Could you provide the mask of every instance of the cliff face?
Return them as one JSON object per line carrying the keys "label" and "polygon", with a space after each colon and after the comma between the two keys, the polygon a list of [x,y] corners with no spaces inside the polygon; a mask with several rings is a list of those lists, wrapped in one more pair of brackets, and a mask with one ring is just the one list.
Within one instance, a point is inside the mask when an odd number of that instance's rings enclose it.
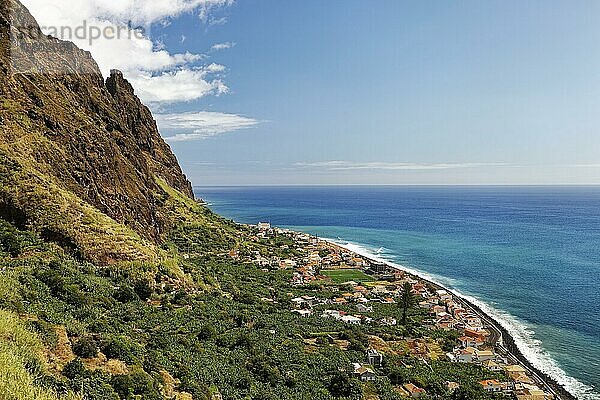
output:
{"label": "cliff face", "polygon": [[[50,239],[68,245],[86,257],[108,262],[123,258],[145,258],[148,242],[159,243],[171,224],[170,218],[164,208],[168,195],[162,186],[162,182],[193,199],[192,189],[169,147],[160,136],[151,113],[136,96],[132,87],[117,70],[105,81],[91,55],[72,44],[41,35],[37,24],[28,11],[16,0],[0,0],[0,216],[17,224],[39,231]],[[88,244],[95,235],[108,235],[105,240],[112,241],[115,248],[105,251]],[[118,247],[123,247],[124,257]]]}

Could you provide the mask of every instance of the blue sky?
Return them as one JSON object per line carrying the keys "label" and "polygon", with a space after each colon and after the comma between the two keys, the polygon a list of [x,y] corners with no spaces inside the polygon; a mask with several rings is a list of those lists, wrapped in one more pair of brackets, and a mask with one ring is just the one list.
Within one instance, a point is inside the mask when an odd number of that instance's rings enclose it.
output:
{"label": "blue sky", "polygon": [[[168,79],[187,67],[198,74],[189,76],[204,84],[192,98],[165,99],[164,92],[183,93],[186,76],[182,72],[176,85],[164,79],[165,89],[159,97],[147,96],[161,128],[194,185],[249,184],[511,184],[600,183],[600,23],[600,4],[596,1],[460,1],[256,0],[218,1],[205,4],[200,0],[180,12],[151,20],[154,49],[174,54],[192,54],[186,65],[172,65]],[[135,86],[143,91],[147,83],[158,84],[158,80],[132,78]]]}

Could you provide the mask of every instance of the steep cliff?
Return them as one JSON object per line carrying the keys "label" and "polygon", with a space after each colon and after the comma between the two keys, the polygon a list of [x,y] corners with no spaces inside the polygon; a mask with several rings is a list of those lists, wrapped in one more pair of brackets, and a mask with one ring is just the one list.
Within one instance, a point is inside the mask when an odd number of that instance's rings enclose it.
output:
{"label": "steep cliff", "polygon": [[157,258],[155,244],[159,243],[171,226],[173,217],[166,208],[169,195],[162,183],[193,199],[192,189],[170,148],[161,138],[151,113],[136,96],[132,87],[117,70],[105,81],[90,54],[79,49],[73,44],[42,35],[36,22],[27,10],[16,0],[0,0],[0,216],[16,225],[37,231],[48,240],[56,242],[87,259],[107,263],[122,260]]}

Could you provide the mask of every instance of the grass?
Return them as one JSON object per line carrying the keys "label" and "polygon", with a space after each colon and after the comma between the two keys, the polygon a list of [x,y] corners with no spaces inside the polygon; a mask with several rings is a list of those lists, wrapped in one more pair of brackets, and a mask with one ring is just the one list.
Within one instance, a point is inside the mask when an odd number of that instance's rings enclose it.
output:
{"label": "grass", "polygon": [[155,262],[159,260],[160,253],[155,245],[142,237],[132,229],[112,219],[58,183],[57,179],[35,167],[30,159],[14,157],[7,148],[0,144],[0,196],[3,201],[26,213],[32,230],[40,232],[44,230],[51,232],[58,237],[67,238],[85,259],[103,264],[109,264],[120,261],[140,261]]}
{"label": "grass", "polygon": [[324,270],[320,273],[331,278],[334,283],[339,284],[351,281],[360,282],[370,282],[375,280],[363,272],[357,269],[339,269],[335,270]]}
{"label": "grass", "polygon": [[37,335],[26,329],[23,322],[14,314],[0,310],[0,399],[37,400],[75,400],[81,398],[70,393],[64,396],[60,396],[47,389],[36,385],[45,367],[42,360],[43,346]]}

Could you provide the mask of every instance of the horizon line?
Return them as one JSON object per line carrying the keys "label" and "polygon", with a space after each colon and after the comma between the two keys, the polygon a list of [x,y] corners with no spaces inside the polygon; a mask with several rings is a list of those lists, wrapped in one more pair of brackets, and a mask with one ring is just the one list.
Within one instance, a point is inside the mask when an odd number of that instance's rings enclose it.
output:
{"label": "horizon line", "polygon": [[413,187],[600,187],[600,183],[550,183],[528,184],[508,184],[504,183],[498,184],[397,184],[393,183],[387,184],[376,183],[346,184],[311,184],[308,183],[304,184],[226,184],[196,185],[192,184],[192,188],[225,187],[332,187],[334,186],[339,187],[360,186],[367,187],[380,186]]}

